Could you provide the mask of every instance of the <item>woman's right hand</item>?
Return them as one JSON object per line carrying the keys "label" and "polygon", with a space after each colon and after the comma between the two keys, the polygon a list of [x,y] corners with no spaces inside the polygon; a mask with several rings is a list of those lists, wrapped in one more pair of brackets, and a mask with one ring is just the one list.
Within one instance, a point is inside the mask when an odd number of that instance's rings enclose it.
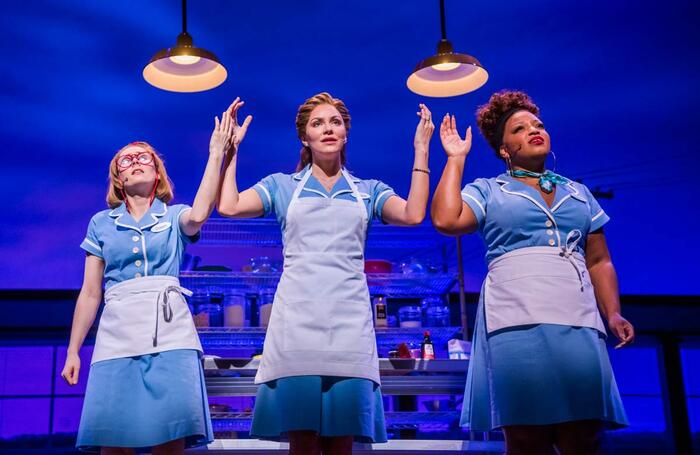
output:
{"label": "woman's right hand", "polygon": [[232,154],[236,153],[239,145],[243,140],[246,134],[249,125],[252,120],[252,115],[247,115],[242,125],[239,125],[237,119],[237,111],[246,103],[237,97],[229,108],[228,113],[229,111],[233,122],[233,143],[231,149]]}
{"label": "woman's right hand", "polygon": [[472,138],[471,127],[468,127],[464,139],[461,138],[456,129],[456,118],[446,113],[440,126],[440,136],[443,147],[448,157],[452,157],[467,156],[471,148],[472,142]]}
{"label": "woman's right hand", "polygon": [[73,386],[77,384],[79,375],[80,367],[81,362],[78,354],[68,354],[65,363],[63,370],[61,375],[68,385]]}

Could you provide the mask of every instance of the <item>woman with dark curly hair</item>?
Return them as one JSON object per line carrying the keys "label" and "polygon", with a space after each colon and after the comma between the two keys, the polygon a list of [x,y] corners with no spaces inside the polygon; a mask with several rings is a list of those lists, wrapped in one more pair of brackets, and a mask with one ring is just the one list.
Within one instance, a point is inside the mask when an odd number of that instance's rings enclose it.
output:
{"label": "woman with dark curly hair", "polygon": [[444,116],[440,129],[440,136],[448,159],[432,203],[431,214],[434,225],[442,234],[457,235],[480,232],[487,246],[488,274],[483,284],[476,322],[461,423],[475,431],[487,431],[499,427],[504,429],[508,454],[549,454],[555,446],[560,453],[597,453],[600,448],[600,433],[603,428],[621,427],[628,424],[606,350],[606,331],[600,312],[605,316],[609,329],[620,339],[619,348],[634,340],[634,327],[621,316],[616,274],[606,245],[603,226],[609,219],[587,187],[545,169],[546,158],[551,151],[549,135],[539,117],[539,110],[526,93],[502,90],[477,110],[477,123],[484,137],[507,166],[507,172],[490,179],[480,178],[460,189],[466,157],[471,147],[471,128],[463,140],[457,133],[455,116]]}

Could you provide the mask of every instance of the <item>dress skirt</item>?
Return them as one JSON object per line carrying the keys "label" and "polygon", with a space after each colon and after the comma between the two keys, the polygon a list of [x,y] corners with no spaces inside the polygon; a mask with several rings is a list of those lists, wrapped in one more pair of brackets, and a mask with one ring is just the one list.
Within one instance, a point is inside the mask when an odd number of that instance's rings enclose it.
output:
{"label": "dress skirt", "polygon": [[173,350],[159,353],[101,361],[92,365],[89,374],[76,445],[79,449],[87,451],[98,451],[101,446],[141,448],[150,447],[185,437],[186,447],[200,446],[213,441],[213,437],[203,372],[198,350]]}
{"label": "dress skirt", "polygon": [[325,376],[294,376],[274,380],[260,385],[257,393],[251,430],[251,437],[277,440],[286,438],[289,431],[302,430],[312,430],[325,437],[353,435],[356,442],[371,443],[387,442],[381,389],[379,385],[367,379]]}
{"label": "dress skirt", "polygon": [[629,426],[608,356],[604,335],[592,328],[549,324],[521,326],[487,335],[485,329],[483,291],[478,310],[460,425],[469,427],[473,431],[486,431],[508,425],[546,425],[578,420],[599,419],[607,429]]}

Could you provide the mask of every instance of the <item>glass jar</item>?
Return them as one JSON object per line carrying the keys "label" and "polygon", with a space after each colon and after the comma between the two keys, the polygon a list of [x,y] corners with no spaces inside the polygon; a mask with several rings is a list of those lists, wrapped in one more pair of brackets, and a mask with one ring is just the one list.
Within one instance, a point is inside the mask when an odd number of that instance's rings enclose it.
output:
{"label": "glass jar", "polygon": [[398,312],[400,327],[403,328],[417,328],[422,326],[422,316],[421,307],[414,305],[408,305],[400,308]]}
{"label": "glass jar", "polygon": [[196,327],[209,327],[209,314],[203,311],[203,306],[209,304],[209,298],[206,290],[202,289],[195,289],[189,299],[189,304],[190,310],[193,316],[194,323]]}
{"label": "glass jar", "polygon": [[223,326],[228,327],[244,327],[249,325],[249,321],[246,320],[247,308],[247,301],[243,292],[233,292],[229,291],[224,294],[223,305]]}
{"label": "glass jar", "polygon": [[265,289],[260,292],[260,295],[258,301],[259,317],[259,321],[260,327],[267,327],[270,319],[274,297],[275,293],[273,289]]}
{"label": "glass jar", "polygon": [[436,305],[432,306],[428,306],[426,310],[426,315],[424,321],[424,325],[428,327],[448,327],[450,324],[450,311],[448,306],[442,305]]}

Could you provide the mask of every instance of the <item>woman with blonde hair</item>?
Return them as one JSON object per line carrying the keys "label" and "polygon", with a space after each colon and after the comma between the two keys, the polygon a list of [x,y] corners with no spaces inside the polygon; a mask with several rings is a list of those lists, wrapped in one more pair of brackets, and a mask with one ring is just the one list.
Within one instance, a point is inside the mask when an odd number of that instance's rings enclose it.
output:
{"label": "woman with blonde hair", "polygon": [[102,299],[103,280],[105,304],[100,320],[92,358],[76,446],[82,450],[98,450],[103,454],[134,453],[135,448],[152,447],[152,454],[183,454],[185,448],[210,443],[213,437],[200,358],[202,350],[184,295],[192,294],[178,284],[179,269],[185,247],[198,239],[200,229],[213,210],[218,192],[221,166],[228,151],[236,148],[243,137],[232,124],[229,108],[216,122],[210,141],[208,162],[192,207],[180,204],[168,206],[174,194],[163,161],[154,148],[146,142],[133,142],[120,149],[111,160],[107,201],[109,208],[93,216],[81,247],[86,253],[84,280],[76,305],[66,361],[61,376],[71,385],[77,384],[81,367],[78,353],[93,322]]}
{"label": "woman with blonde hair", "polygon": [[324,92],[307,99],[299,108],[296,119],[297,133],[302,145],[300,162],[295,173],[270,175],[251,188],[239,193],[236,182],[237,155],[233,154],[227,162],[218,209],[223,216],[242,218],[274,214],[282,227],[284,252],[284,270],[276,292],[260,365],[255,382],[259,384],[251,432],[254,437],[275,439],[288,436],[291,454],[315,455],[320,453],[339,455],[351,453],[353,440],[365,442],[385,442],[386,438],[375,335],[364,265],[364,248],[367,231],[373,219],[404,226],[419,224],[424,219],[429,190],[428,149],[434,127],[427,107],[420,105],[420,119],[415,134],[411,186],[408,199],[404,200],[382,181],[361,179],[349,173],[345,167],[350,117],[344,102]]}

